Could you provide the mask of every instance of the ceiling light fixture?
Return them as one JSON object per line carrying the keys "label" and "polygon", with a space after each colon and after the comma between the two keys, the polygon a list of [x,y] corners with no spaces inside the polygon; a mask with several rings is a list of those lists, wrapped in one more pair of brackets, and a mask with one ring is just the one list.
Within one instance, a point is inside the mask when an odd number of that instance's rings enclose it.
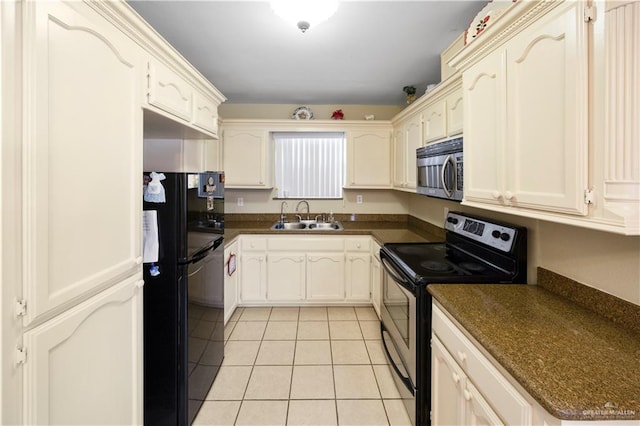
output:
{"label": "ceiling light fixture", "polygon": [[275,14],[279,16],[287,22],[297,26],[304,34],[311,26],[315,26],[331,17],[337,10],[339,4],[338,0],[270,0],[271,7]]}

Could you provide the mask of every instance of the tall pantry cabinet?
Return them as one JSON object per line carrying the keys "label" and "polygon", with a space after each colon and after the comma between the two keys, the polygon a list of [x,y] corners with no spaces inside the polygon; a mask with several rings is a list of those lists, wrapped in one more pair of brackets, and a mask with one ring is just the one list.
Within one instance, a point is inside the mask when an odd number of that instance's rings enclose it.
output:
{"label": "tall pantry cabinet", "polygon": [[142,349],[142,192],[143,108],[153,109],[148,97],[150,57],[156,56],[186,76],[186,80],[213,101],[208,107],[211,113],[186,122],[188,126],[216,129],[217,106],[223,97],[166,43],[124,2],[31,1],[27,2],[0,2],[0,77],[2,146],[0,160],[2,209],[0,219],[2,292],[1,351],[0,424],[142,424]]}
{"label": "tall pantry cabinet", "polygon": [[144,65],[141,48],[86,3],[28,2],[23,6],[24,130],[22,152],[22,245],[22,293],[19,299],[24,334],[16,349],[19,358],[17,367],[23,370],[22,422],[26,424],[129,424],[142,422],[141,316],[142,312],[141,242],[142,104]]}

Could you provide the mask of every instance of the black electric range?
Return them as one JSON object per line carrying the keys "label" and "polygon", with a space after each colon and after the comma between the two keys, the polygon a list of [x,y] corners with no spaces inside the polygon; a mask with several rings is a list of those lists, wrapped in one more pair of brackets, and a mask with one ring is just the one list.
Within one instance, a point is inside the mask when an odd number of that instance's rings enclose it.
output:
{"label": "black electric range", "polygon": [[389,362],[395,372],[394,379],[414,425],[430,425],[431,383],[431,350],[430,346],[431,326],[431,297],[426,288],[428,284],[501,283],[525,283],[527,271],[527,232],[526,228],[458,212],[448,212],[445,222],[445,241],[429,243],[387,243],[380,249],[380,256],[385,273],[383,280],[383,302],[381,307],[382,321],[381,330],[384,347]]}

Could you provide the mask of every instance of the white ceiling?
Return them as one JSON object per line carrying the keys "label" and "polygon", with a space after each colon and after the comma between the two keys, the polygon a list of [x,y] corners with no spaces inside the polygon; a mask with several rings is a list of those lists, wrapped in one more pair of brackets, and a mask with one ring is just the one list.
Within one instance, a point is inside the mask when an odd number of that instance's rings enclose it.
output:
{"label": "white ceiling", "polygon": [[363,105],[399,105],[405,103],[404,86],[413,84],[421,95],[428,84],[440,82],[440,52],[468,27],[475,15],[487,4],[487,0],[409,1],[369,1],[343,0],[336,14],[327,21],[303,33],[294,26],[290,26],[273,13],[267,1],[220,1],[129,0],[129,4],[228,98],[228,103]]}

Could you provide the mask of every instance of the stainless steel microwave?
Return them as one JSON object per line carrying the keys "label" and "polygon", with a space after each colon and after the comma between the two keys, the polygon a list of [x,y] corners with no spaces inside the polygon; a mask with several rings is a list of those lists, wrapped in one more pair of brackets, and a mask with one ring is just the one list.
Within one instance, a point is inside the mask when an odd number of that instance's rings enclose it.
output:
{"label": "stainless steel microwave", "polygon": [[463,196],[463,138],[459,137],[421,147],[416,150],[417,162],[417,192],[424,195],[457,201],[461,201]]}

